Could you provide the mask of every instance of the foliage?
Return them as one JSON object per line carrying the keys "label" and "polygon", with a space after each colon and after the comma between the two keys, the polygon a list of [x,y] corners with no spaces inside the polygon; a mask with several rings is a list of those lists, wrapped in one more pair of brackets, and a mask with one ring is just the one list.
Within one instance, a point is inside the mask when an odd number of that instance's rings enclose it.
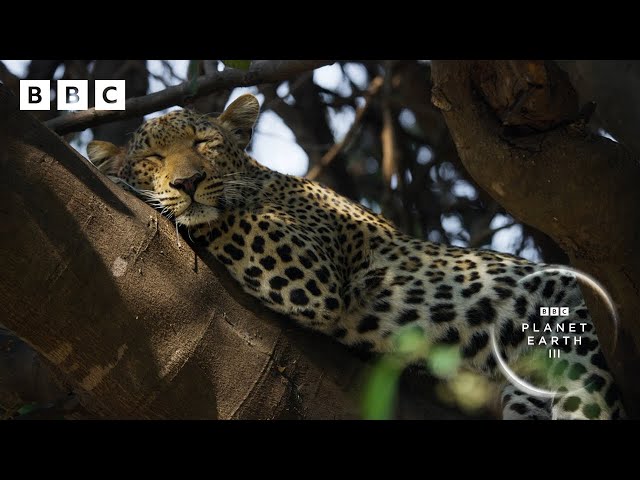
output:
{"label": "foliage", "polygon": [[251,60],[222,60],[222,61],[227,67],[234,68],[242,70],[247,70],[249,69],[251,64]]}
{"label": "foliage", "polygon": [[441,400],[453,406],[457,406],[468,413],[474,414],[486,407],[492,397],[492,386],[484,377],[467,371],[460,371],[461,359],[459,347],[432,344],[420,328],[407,328],[398,332],[393,338],[394,352],[381,357],[372,368],[363,390],[362,413],[364,419],[380,420],[393,418],[395,402],[400,376],[406,367],[413,365],[421,366],[434,376],[440,379],[437,390]]}

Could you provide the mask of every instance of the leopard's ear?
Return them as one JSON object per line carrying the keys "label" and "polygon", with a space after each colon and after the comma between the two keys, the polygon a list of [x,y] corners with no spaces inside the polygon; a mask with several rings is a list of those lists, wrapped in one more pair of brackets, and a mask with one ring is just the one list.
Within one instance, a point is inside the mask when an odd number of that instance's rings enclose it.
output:
{"label": "leopard's ear", "polygon": [[89,159],[100,171],[109,176],[116,177],[124,163],[126,156],[126,149],[123,147],[118,147],[108,141],[90,141],[87,147],[87,152]]}
{"label": "leopard's ear", "polygon": [[241,148],[246,148],[251,138],[254,126],[259,114],[260,108],[259,102],[255,96],[250,94],[245,94],[234,100],[218,118],[218,122],[232,134]]}

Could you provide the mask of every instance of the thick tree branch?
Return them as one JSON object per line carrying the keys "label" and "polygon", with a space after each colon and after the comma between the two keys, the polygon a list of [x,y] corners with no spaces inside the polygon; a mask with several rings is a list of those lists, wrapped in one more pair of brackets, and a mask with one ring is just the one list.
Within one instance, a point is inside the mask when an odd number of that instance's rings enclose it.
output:
{"label": "thick tree branch", "polygon": [[273,61],[255,61],[248,71],[229,69],[209,75],[200,76],[194,81],[188,81],[161,91],[140,97],[132,98],[126,101],[125,110],[119,111],[113,111],[109,110],[99,111],[92,109],[58,117],[47,122],[47,126],[61,135],[72,132],[82,130],[112,121],[125,119],[143,115],[177,105],[183,105],[187,102],[220,89],[235,87],[243,87],[286,80],[300,73],[333,63],[330,61],[304,60],[289,60]]}
{"label": "thick tree branch", "polygon": [[636,155],[640,154],[640,137],[637,133],[637,128],[640,123],[640,61],[636,60],[565,60],[557,62],[569,75],[573,85],[577,90],[581,103],[595,102],[597,106],[590,124],[596,127],[601,127],[633,151]]}
{"label": "thick tree branch", "polygon": [[640,162],[621,145],[587,133],[576,117],[577,101],[566,76],[552,63],[532,61],[504,62],[433,61],[433,102],[443,113],[464,166],[477,183],[481,186],[516,218],[546,233],[565,249],[573,265],[591,274],[606,286],[617,305],[621,321],[617,349],[612,352],[613,334],[610,317],[592,292],[583,289],[608,361],[622,390],[627,410],[634,416],[640,415],[640,323],[640,256],[637,249],[640,244],[640,190],[636,187],[640,174]]}
{"label": "thick tree branch", "polygon": [[[1,236],[0,301],[3,306],[3,324],[43,355],[72,389],[89,415],[113,418],[338,418],[359,418],[359,388],[368,367],[345,348],[326,337],[292,327],[284,318],[276,317],[242,291],[220,265],[204,252],[195,253],[183,241],[179,247],[174,226],[157,212],[111,183],[58,137],[27,113],[19,111],[17,99],[0,85],[0,205],[0,219],[6,233]],[[429,385],[417,377],[400,396],[399,418],[456,418],[461,416],[431,403]]]}

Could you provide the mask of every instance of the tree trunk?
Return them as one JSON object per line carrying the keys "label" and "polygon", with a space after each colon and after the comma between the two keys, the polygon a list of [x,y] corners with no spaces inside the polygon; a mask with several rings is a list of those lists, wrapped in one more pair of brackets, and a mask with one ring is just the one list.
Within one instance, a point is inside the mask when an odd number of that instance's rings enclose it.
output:
{"label": "tree trunk", "polygon": [[640,163],[625,147],[598,136],[588,134],[578,110],[578,100],[566,74],[552,62],[523,61],[434,61],[432,69],[434,87],[432,100],[443,112],[463,164],[474,180],[516,218],[548,234],[568,253],[572,265],[591,274],[608,289],[618,309],[620,324],[616,349],[612,349],[614,332],[609,314],[591,291],[583,290],[597,329],[606,358],[622,391],[628,413],[636,417],[640,416],[640,286],[640,208],[640,191],[637,185],[640,174]]}
{"label": "tree trunk", "polygon": [[[92,415],[109,418],[359,418],[359,387],[368,366],[346,349],[327,338],[300,329],[260,307],[255,300],[242,293],[225,271],[201,251],[198,255],[178,236],[173,225],[151,208],[114,185],[30,114],[19,111],[17,100],[4,86],[0,86],[0,202],[2,210],[0,297],[4,310],[3,323],[45,357],[79,398],[83,407]],[[398,412],[400,418],[460,418],[457,414],[429,403],[429,385],[416,377],[401,397]]]}
{"label": "tree trunk", "polygon": [[640,138],[637,134],[637,127],[640,123],[640,60],[577,60],[569,61],[558,61],[559,66],[568,73],[572,83],[578,93],[581,103],[592,102],[597,104],[591,123],[592,126],[602,128],[633,151],[637,156],[640,152]]}

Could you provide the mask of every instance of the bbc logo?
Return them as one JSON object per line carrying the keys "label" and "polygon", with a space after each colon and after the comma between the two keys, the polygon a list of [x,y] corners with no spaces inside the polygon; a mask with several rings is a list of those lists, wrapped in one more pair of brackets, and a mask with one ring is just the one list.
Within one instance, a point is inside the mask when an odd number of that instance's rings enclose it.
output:
{"label": "bbc logo", "polygon": [[[57,100],[57,110],[64,111],[88,110],[88,80],[58,80],[56,96]],[[50,110],[51,104],[51,89],[49,80],[20,80],[20,110]],[[125,80],[95,80],[95,91],[94,104],[96,110],[125,110]]]}
{"label": "bbc logo", "polygon": [[540,307],[540,316],[560,316],[565,317],[569,316],[569,307]]}

